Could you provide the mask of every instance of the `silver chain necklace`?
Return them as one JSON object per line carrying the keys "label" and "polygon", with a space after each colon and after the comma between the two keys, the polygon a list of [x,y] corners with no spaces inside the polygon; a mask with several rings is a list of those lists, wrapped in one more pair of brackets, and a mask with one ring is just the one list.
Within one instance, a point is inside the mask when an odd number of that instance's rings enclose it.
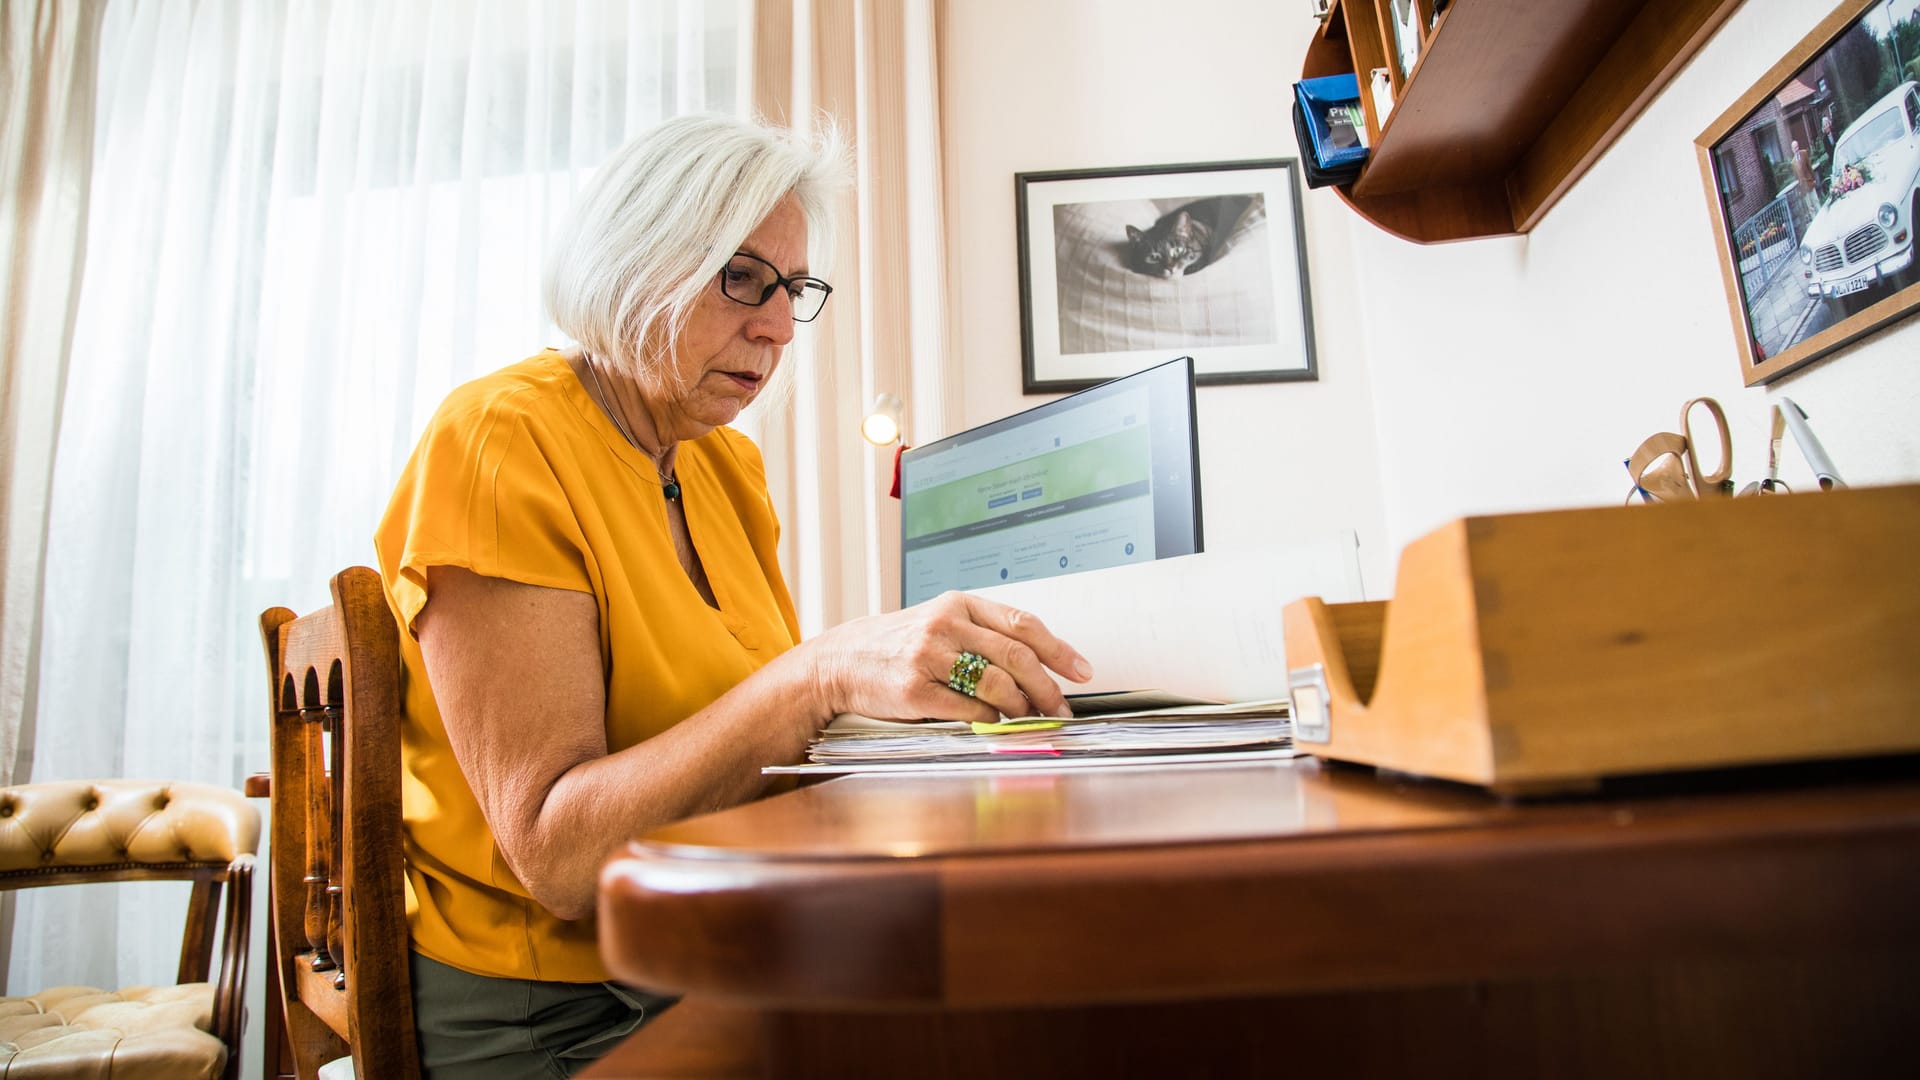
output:
{"label": "silver chain necklace", "polygon": [[[645,455],[646,453],[627,426],[598,376],[597,369],[589,355],[583,353],[583,362],[587,367],[603,408],[618,430],[633,448]],[[671,502],[679,498],[681,491],[675,471],[661,472],[656,461],[656,471],[666,499]]]}

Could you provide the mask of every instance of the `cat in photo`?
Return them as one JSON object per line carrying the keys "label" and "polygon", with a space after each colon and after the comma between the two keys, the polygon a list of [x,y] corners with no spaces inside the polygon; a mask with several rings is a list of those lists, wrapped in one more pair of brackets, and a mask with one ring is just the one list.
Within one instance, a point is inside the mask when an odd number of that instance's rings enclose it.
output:
{"label": "cat in photo", "polygon": [[1164,215],[1144,230],[1131,225],[1126,225],[1129,267],[1140,273],[1161,278],[1197,273],[1223,254],[1241,220],[1261,202],[1261,195],[1216,195],[1192,201]]}

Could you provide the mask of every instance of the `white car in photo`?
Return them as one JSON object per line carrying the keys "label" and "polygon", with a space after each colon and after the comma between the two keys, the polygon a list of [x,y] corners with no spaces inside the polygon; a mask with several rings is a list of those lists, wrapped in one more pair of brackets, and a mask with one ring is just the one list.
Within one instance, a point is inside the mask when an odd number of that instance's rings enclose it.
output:
{"label": "white car in photo", "polygon": [[1830,198],[1809,222],[1800,252],[1807,295],[1835,300],[1868,289],[1910,266],[1914,256],[1914,220],[1920,213],[1920,83],[1905,82],[1865,110],[1837,139],[1826,195]]}

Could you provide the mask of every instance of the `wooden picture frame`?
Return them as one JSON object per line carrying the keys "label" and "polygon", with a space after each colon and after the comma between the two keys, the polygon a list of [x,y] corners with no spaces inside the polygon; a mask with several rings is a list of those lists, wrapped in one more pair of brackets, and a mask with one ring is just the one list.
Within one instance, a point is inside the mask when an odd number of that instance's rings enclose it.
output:
{"label": "wooden picture frame", "polygon": [[1015,175],[1024,394],[1074,392],[1182,355],[1194,356],[1198,385],[1317,380],[1298,165],[1292,158],[1191,164],[1021,173]]}
{"label": "wooden picture frame", "polygon": [[1899,42],[1920,42],[1920,13],[1895,24],[1885,0],[1845,0],[1695,140],[1745,385],[1766,384],[1920,308],[1920,179],[1920,48],[1903,64]]}

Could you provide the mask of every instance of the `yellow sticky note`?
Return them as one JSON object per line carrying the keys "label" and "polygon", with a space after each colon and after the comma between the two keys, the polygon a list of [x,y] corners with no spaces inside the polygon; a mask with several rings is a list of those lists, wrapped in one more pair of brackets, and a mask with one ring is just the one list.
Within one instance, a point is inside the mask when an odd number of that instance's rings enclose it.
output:
{"label": "yellow sticky note", "polygon": [[974,733],[982,735],[992,735],[1049,730],[1063,727],[1062,722],[1050,720],[1018,720],[992,723],[973,722],[971,726]]}

